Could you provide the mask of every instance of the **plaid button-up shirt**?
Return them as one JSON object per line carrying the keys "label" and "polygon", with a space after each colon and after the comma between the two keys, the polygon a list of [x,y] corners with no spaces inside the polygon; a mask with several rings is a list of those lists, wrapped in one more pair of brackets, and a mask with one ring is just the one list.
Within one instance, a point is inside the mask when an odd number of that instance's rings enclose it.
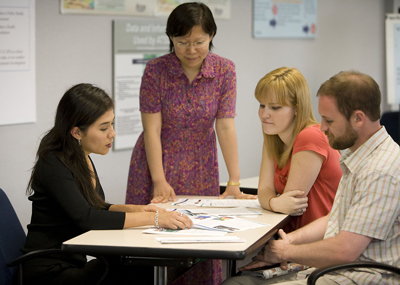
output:
{"label": "plaid button-up shirt", "polygon": [[[400,267],[400,261],[400,153],[400,149],[383,127],[353,153],[348,148],[343,154],[340,160],[343,173],[335,199],[329,220],[325,238],[335,237],[340,231],[348,231],[373,238],[371,242],[358,259],[364,261],[374,261]],[[331,275],[329,278],[340,284],[400,284],[400,279],[395,275],[380,270],[359,268],[352,270],[344,270]]]}

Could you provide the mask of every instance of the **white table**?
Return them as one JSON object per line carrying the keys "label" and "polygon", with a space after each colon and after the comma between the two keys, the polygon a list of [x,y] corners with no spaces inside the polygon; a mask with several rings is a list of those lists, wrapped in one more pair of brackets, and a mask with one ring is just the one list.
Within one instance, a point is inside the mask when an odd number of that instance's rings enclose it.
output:
{"label": "white table", "polygon": [[[128,256],[139,258],[149,262],[155,266],[155,284],[166,284],[167,280],[166,275],[166,270],[167,266],[171,266],[171,261],[177,260],[184,266],[190,264],[190,260],[197,258],[213,259],[242,260],[244,259],[269,240],[276,232],[288,222],[289,216],[282,214],[272,212],[262,209],[262,214],[255,218],[248,218],[251,220],[270,225],[264,227],[231,233],[226,234],[237,236],[246,240],[246,243],[209,243],[187,244],[162,244],[153,238],[158,235],[143,234],[142,232],[146,227],[133,228],[121,230],[92,230],[63,243],[62,250],[75,253]],[[178,196],[178,198],[207,199],[216,199],[216,197],[204,196]],[[166,208],[175,208],[178,206],[171,206],[171,202],[159,205]],[[184,207],[188,209],[193,207]]]}

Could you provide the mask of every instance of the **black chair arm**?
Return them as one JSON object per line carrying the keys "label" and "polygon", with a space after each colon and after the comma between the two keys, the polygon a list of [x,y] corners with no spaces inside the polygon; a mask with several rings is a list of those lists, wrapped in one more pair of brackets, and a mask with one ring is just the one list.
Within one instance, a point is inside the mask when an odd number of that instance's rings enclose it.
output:
{"label": "black chair arm", "polygon": [[[22,262],[38,257],[47,255],[52,254],[66,253],[60,249],[46,249],[44,250],[38,250],[27,253],[23,255],[8,263],[7,264],[8,267],[12,267],[18,265],[20,266],[19,271],[19,275],[18,280],[22,280],[22,271],[21,273],[22,267],[21,269]],[[92,255],[103,262],[105,266],[105,269],[101,277],[96,284],[101,284],[101,283],[106,277],[108,273],[109,269],[108,262],[103,256],[99,255]],[[22,283],[22,281],[19,282]]]}
{"label": "black chair arm", "polygon": [[60,249],[47,249],[43,250],[38,250],[34,251],[24,254],[23,255],[8,263],[7,264],[8,267],[12,267],[17,265],[21,263],[30,259],[35,258],[41,256],[57,253],[62,253],[62,250]]}
{"label": "black chair arm", "polygon": [[312,272],[309,276],[307,281],[307,285],[312,285],[316,284],[317,279],[330,272],[346,269],[355,268],[373,268],[380,269],[398,274],[400,274],[400,268],[396,267],[386,264],[374,262],[362,261],[357,261],[355,262],[354,262],[325,267],[319,268]]}

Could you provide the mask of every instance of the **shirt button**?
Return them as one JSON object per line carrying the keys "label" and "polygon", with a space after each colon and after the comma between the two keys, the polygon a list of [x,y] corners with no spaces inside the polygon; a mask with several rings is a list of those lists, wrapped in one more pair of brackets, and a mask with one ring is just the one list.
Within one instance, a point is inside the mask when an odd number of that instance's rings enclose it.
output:
{"label": "shirt button", "polygon": [[188,112],[187,117],[190,117],[190,114]]}
{"label": "shirt button", "polygon": [[191,99],[188,99],[187,102],[190,103],[191,103]]}
{"label": "shirt button", "polygon": [[186,124],[185,128],[188,129],[189,128]]}
{"label": "shirt button", "polygon": [[192,84],[191,87],[192,88],[195,86]]}
{"label": "shirt button", "polygon": [[185,141],[187,141],[187,138],[184,138]]}

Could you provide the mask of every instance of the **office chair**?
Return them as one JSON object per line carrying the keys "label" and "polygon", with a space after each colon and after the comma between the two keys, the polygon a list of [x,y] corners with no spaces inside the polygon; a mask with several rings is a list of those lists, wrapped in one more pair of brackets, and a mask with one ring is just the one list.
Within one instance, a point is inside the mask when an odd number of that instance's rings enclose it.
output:
{"label": "office chair", "polygon": [[[24,231],[12,205],[4,191],[0,187],[0,266],[0,284],[23,284],[22,263],[27,260],[41,256],[56,253],[61,253],[62,249],[52,249],[38,250],[24,254],[19,250],[25,243],[26,236]],[[108,273],[108,262],[101,256],[96,256],[99,260],[103,261],[106,266],[102,278],[98,281],[99,285]]]}
{"label": "office chair", "polygon": [[380,120],[380,124],[384,126],[389,134],[392,138],[397,144],[400,144],[400,135],[399,133],[400,129],[399,120],[400,120],[399,116],[399,112],[386,112],[384,113],[383,113],[381,118]]}
{"label": "office chair", "polygon": [[317,279],[330,272],[333,272],[339,270],[355,268],[372,268],[379,269],[387,271],[398,274],[400,275],[400,268],[396,267],[386,264],[374,262],[361,261],[357,261],[355,262],[347,263],[333,266],[329,266],[317,269],[310,274],[307,281],[307,285],[312,285],[316,284]]}

